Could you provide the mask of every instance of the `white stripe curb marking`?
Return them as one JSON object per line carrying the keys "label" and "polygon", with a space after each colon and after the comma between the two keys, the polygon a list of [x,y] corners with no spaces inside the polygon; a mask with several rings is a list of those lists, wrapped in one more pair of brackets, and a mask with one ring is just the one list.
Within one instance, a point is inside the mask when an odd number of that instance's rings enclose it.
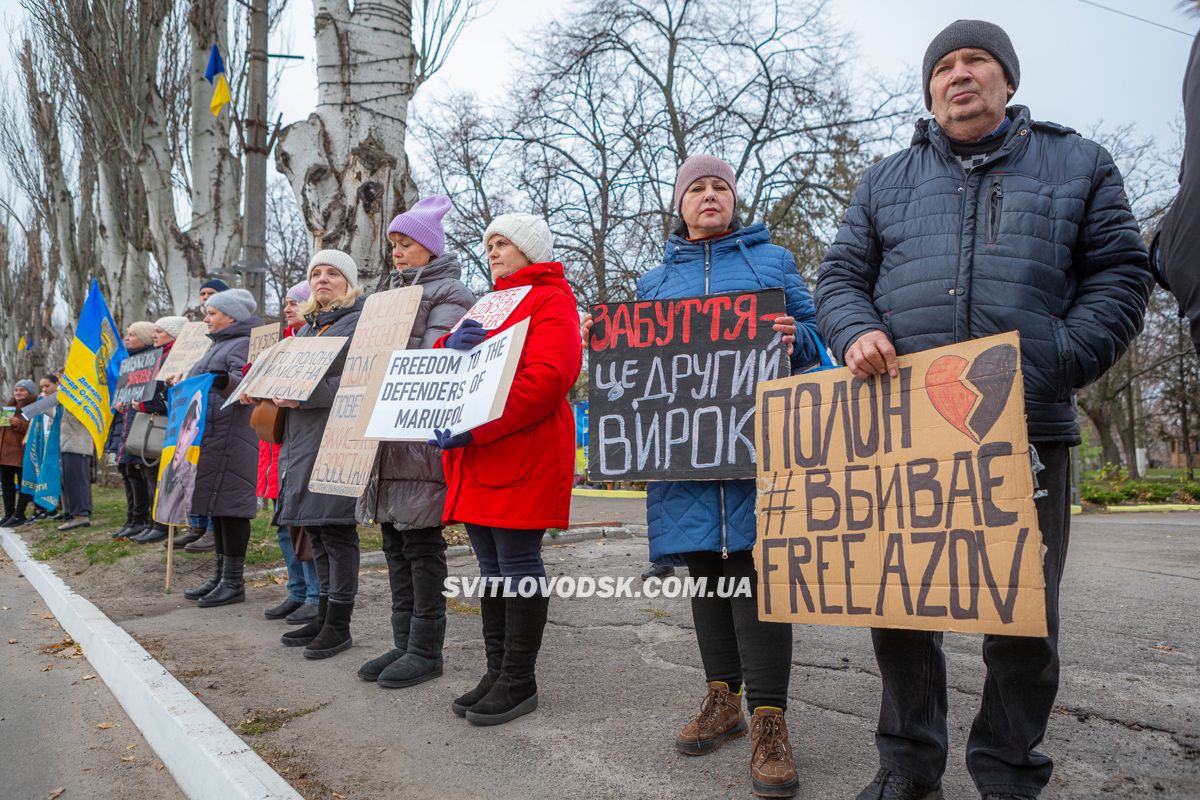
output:
{"label": "white stripe curb marking", "polygon": [[84,654],[175,779],[184,793],[194,800],[298,800],[301,796],[279,775],[127,633],[109,619],[92,603],[75,592],[46,566],[32,559],[22,538],[6,529],[0,529],[5,551],[41,596],[67,633],[81,646]]}

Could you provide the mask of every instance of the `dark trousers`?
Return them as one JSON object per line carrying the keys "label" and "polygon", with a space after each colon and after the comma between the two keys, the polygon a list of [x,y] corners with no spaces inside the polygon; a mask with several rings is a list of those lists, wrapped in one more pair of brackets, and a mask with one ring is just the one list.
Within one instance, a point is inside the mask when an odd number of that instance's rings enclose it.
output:
{"label": "dark trousers", "polygon": [[93,509],[91,483],[91,456],[71,453],[61,453],[61,490],[64,510],[70,516],[91,516]]}
{"label": "dark trousers", "polygon": [[[966,763],[979,792],[1028,794],[1036,796],[1049,781],[1053,767],[1052,760],[1035,749],[1042,741],[1058,688],[1059,666],[1057,647],[1059,620],[1059,587],[1068,546],[1070,514],[1069,449],[1066,444],[1044,443],[1035,446],[1045,468],[1038,476],[1039,484],[1048,494],[1034,502],[1046,551],[1044,563],[1048,636],[1044,638],[985,635],[981,649],[987,669],[980,708],[967,740]],[[940,633],[873,628],[872,639],[884,686],[876,742],[882,765],[926,784],[938,781],[944,771],[948,750],[946,668]]]}
{"label": "dark trousers", "polygon": [[20,491],[22,468],[4,465],[0,465],[0,489],[2,487],[4,518],[15,515],[20,518],[24,518],[26,509],[31,499],[30,495],[25,494]]}
{"label": "dark trousers", "polygon": [[311,539],[316,569],[321,593],[328,595],[330,601],[343,604],[353,604],[357,593],[360,561],[360,553],[358,533],[355,525],[338,525],[314,526],[304,525],[305,530]]}
{"label": "dark trousers", "polygon": [[510,578],[533,577],[546,577],[541,551],[545,529],[509,529],[465,523],[465,527],[477,559],[482,577],[506,577]]}
{"label": "dark trousers", "polygon": [[151,491],[149,477],[149,471],[144,465],[136,463],[119,464],[118,469],[122,476],[126,491],[129,521],[137,525],[144,525],[150,522],[151,502]]}
{"label": "dark trousers", "polygon": [[692,597],[691,604],[697,639],[707,681],[725,681],[733,690],[744,684],[747,704],[751,712],[762,705],[786,709],[793,643],[791,624],[760,621],[758,616],[757,575],[751,551],[729,553],[728,559],[715,552],[693,552],[683,554],[690,576],[707,578],[707,591],[715,593],[720,579],[749,580],[754,597]]}
{"label": "dark trousers", "polygon": [[242,518],[222,517],[211,517],[213,526],[215,549],[216,554],[237,558],[245,558],[251,534],[251,520]]}
{"label": "dark trousers", "polygon": [[384,523],[382,527],[383,549],[387,563],[393,613],[408,613],[423,619],[438,619],[445,615],[447,598],[442,594],[448,572],[446,556],[446,543],[441,526],[418,529],[399,530],[389,523]]}

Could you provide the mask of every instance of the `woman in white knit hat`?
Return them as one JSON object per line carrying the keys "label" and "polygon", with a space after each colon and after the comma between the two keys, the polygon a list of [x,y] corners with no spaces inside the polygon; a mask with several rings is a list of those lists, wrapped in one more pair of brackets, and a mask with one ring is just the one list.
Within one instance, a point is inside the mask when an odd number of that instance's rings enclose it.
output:
{"label": "woman in white knit hat", "polygon": [[[567,527],[574,467],[574,419],[566,398],[581,370],[578,306],[561,264],[551,261],[553,239],[546,221],[530,214],[511,214],[498,217],[486,229],[484,240],[495,291],[529,286],[528,294],[502,324],[488,331],[469,318],[453,333],[438,341],[438,346],[466,350],[526,319],[529,323],[527,336],[502,417],[455,437],[439,430],[435,442],[445,450],[443,463],[447,487],[444,523],[464,523],[482,572],[501,591],[505,582],[515,591],[521,579],[546,576],[540,552],[545,529]],[[488,669],[476,688],[454,701],[451,709],[477,725],[501,724],[536,709],[538,701],[535,666],[547,617],[548,597],[542,595],[503,597],[500,592],[481,599],[481,615]]]}
{"label": "woman in white knit hat", "polygon": [[351,647],[350,623],[357,593],[360,555],[355,515],[356,498],[310,492],[308,485],[332,405],[340,383],[350,337],[354,335],[364,302],[355,261],[345,252],[324,249],[313,256],[308,267],[309,299],[299,310],[307,323],[294,334],[298,338],[321,336],[348,338],[313,394],[303,401],[274,399],[276,405],[287,409],[279,463],[281,479],[275,525],[303,527],[311,541],[320,590],[316,619],[280,638],[285,646],[303,646],[305,658],[320,659],[335,655]]}

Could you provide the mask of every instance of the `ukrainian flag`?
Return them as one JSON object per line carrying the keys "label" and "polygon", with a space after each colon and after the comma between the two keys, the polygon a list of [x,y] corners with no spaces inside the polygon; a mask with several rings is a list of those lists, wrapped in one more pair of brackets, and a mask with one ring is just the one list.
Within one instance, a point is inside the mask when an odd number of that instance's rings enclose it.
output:
{"label": "ukrainian flag", "polygon": [[101,454],[113,417],[110,407],[110,387],[115,387],[119,366],[127,354],[121,338],[97,282],[93,279],[75,330],[75,335],[69,350],[58,396],[62,406],[76,417],[91,434],[96,446],[96,452]]}
{"label": "ukrainian flag", "polygon": [[225,76],[225,67],[217,44],[211,46],[209,61],[205,71],[205,78],[213,87],[213,92],[210,102],[210,111],[214,116],[218,115],[222,107],[231,102],[230,89]]}
{"label": "ukrainian flag", "polygon": [[27,340],[25,336],[21,336],[18,343],[17,347],[18,351],[25,351],[31,349],[31,341]]}

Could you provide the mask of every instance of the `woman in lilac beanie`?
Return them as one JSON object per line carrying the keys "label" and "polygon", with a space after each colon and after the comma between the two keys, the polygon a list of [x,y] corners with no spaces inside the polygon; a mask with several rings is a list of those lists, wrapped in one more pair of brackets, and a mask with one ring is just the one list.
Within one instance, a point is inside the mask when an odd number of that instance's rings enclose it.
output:
{"label": "woman in lilac beanie", "polygon": [[[440,450],[422,443],[385,442],[380,445],[374,472],[379,478],[360,498],[356,516],[362,524],[381,524],[391,592],[391,623],[394,647],[363,665],[357,674],[387,689],[411,686],[442,674],[442,648],[446,626],[446,601],[441,591],[447,574],[446,543],[442,533],[442,514],[446,491]],[[461,281],[462,267],[455,256],[445,252],[445,235],[442,220],[451,205],[448,197],[437,195],[422,199],[410,209],[394,218],[388,228],[394,269],[382,276],[376,291],[419,285],[424,289],[407,349],[429,349],[461,319],[476,299]]]}

